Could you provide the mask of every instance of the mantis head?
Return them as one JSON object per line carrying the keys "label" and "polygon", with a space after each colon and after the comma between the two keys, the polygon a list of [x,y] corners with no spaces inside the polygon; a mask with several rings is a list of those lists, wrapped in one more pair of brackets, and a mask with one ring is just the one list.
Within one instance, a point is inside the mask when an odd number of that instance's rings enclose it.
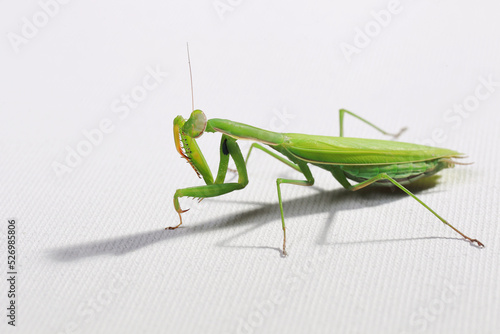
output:
{"label": "mantis head", "polygon": [[207,120],[205,115],[202,111],[198,109],[193,111],[190,116],[188,120],[184,123],[183,128],[183,132],[188,136],[192,138],[196,138],[200,137],[203,133],[205,129],[207,124]]}
{"label": "mantis head", "polygon": [[180,153],[181,157],[185,158],[201,179],[202,175],[208,185],[209,184],[213,183],[213,177],[202,153],[195,139],[200,137],[205,131],[207,124],[207,119],[204,113],[200,110],[194,110],[191,114],[188,120],[186,120],[181,116],[177,116],[174,120],[174,138],[176,149]]}

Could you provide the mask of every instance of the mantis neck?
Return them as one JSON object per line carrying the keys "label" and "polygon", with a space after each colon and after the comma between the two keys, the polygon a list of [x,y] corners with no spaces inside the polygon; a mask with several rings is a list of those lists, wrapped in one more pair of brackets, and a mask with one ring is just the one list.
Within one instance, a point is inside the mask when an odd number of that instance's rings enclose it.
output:
{"label": "mantis neck", "polygon": [[277,145],[282,144],[284,140],[284,136],[283,134],[262,129],[245,124],[223,119],[210,119],[207,123],[206,132],[220,132],[228,135],[236,139],[243,139],[252,140],[270,145]]}

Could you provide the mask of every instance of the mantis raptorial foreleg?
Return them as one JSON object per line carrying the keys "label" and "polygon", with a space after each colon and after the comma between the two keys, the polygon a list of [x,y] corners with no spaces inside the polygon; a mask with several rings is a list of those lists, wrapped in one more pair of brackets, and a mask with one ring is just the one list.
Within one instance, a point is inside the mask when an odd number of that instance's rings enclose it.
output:
{"label": "mantis raptorial foreleg", "polygon": [[389,133],[378,127],[372,123],[361,117],[349,111],[344,109],[340,109],[339,112],[340,133],[339,137],[344,137],[343,130],[343,125],[344,113],[347,113],[356,118],[367,124],[380,132],[385,135],[391,136],[394,138],[392,139],[396,139],[407,129],[406,127],[402,128],[399,132],[395,134]]}
{"label": "mantis raptorial foreleg", "polygon": [[[218,174],[214,184],[209,184],[201,186],[178,189],[174,195],[174,206],[179,215],[180,223],[176,226],[165,228],[168,229],[175,229],[182,224],[182,219],[181,214],[189,210],[182,210],[179,203],[179,197],[183,197],[185,196],[202,198],[219,196],[245,187],[248,183],[248,177],[245,162],[236,140],[224,134],[221,141],[220,160]],[[228,167],[229,156],[231,156],[235,163],[239,177],[237,183],[223,183],[225,178]]]}
{"label": "mantis raptorial foreleg", "polygon": [[476,243],[479,247],[485,247],[482,243],[476,239],[472,239],[464,234],[449,223],[411,192],[397,181],[385,173],[382,173],[372,178],[353,186],[348,187],[349,190],[354,191],[361,189],[383,179],[388,180],[407,194],[413,198],[423,206],[440,220],[446,225],[453,229],[453,230],[459,234],[464,238],[472,243]]}
{"label": "mantis raptorial foreleg", "polygon": [[295,180],[279,178],[276,180],[277,186],[278,195],[282,225],[283,233],[284,237],[283,242],[283,255],[285,256],[287,255],[286,250],[286,228],[284,218],[283,206],[281,192],[280,185],[284,183],[305,186],[312,186],[314,183],[314,179],[307,164],[303,163],[299,163],[298,165],[301,171],[307,179],[305,180]]}

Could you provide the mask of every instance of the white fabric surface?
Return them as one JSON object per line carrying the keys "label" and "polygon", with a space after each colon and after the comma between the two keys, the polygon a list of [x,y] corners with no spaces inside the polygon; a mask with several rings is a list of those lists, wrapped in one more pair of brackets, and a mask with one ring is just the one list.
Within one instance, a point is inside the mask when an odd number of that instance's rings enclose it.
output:
{"label": "white fabric surface", "polygon": [[[500,327],[499,153],[500,57],[498,3],[491,1],[403,1],[398,5],[388,1],[331,2],[205,1],[175,2],[127,1],[73,1],[52,8],[53,17],[15,51],[9,33],[22,34],[23,24],[42,10],[38,1],[0,3],[1,46],[0,51],[0,150],[1,266],[6,273],[6,226],[8,217],[18,221],[18,327],[10,328],[2,311],[0,333],[497,333]],[[176,152],[172,138],[172,119],[177,115],[190,116],[191,100],[185,43],[190,42],[195,104],[210,118],[225,118],[277,131],[338,135],[338,108],[350,109],[390,132],[409,126],[401,141],[434,144],[467,153],[474,164],[443,171],[439,177],[412,187],[420,198],[465,233],[484,242],[486,249],[473,248],[409,197],[400,192],[369,190],[349,194],[328,173],[313,167],[315,187],[283,186],[289,257],[279,257],[282,238],[275,178],[300,178],[299,174],[261,152],[254,152],[248,166],[250,183],[246,189],[199,203],[182,198],[181,207],[192,209],[184,215],[184,227],[171,232],[163,229],[179,222],[171,200],[176,189],[203,184]],[[220,135],[206,134],[198,141],[215,174],[217,167]],[[346,136],[385,138],[376,131],[346,115]],[[70,151],[78,148],[92,151],[67,173],[55,173],[54,164],[64,164]],[[348,61],[341,49],[355,44],[358,32],[368,27],[373,35]],[[398,12],[378,32],[374,13],[396,6]],[[100,127],[109,130],[89,148],[84,133]],[[0,280],[0,306],[5,311],[7,282]],[[123,94],[136,95],[128,108]],[[461,115],[453,106],[467,104]],[[240,143],[245,153],[250,143]]]}

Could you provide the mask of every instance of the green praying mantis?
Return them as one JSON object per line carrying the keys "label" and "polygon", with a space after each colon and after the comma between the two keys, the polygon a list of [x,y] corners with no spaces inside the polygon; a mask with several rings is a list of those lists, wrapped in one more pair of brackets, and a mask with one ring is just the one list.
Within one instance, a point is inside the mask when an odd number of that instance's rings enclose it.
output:
{"label": "green praying mantis", "polygon": [[[308,164],[314,165],[330,172],[337,181],[347,190],[355,191],[375,183],[386,186],[394,185],[416,200],[440,220],[467,240],[480,246],[485,247],[479,240],[470,238],[453,226],[407,189],[404,185],[421,178],[433,175],[446,168],[451,168],[460,163],[452,159],[465,157],[461,153],[447,149],[394,141],[343,137],[343,124],[344,114],[350,114],[386,135],[391,135],[359,116],[342,108],[339,112],[340,124],[340,137],[287,133],[279,133],[224,119],[207,119],[202,110],[194,110],[186,121],[181,115],[174,118],[174,137],[176,149],[189,163],[199,177],[204,179],[206,185],[179,189],[174,194],[174,206],[179,216],[180,224],[166,229],[177,229],[182,223],[182,213],[189,210],[182,210],[178,198],[186,196],[200,198],[214,197],[245,188],[248,182],[246,165],[253,149],[258,149],[270,155],[303,175],[305,180],[278,178],[276,181],[283,233],[283,255],[286,255],[286,230],[281,190],[281,184],[291,184],[305,186],[313,186],[314,179]],[[204,132],[222,134],[220,149],[220,161],[217,176],[214,180],[208,165],[196,141]],[[238,174],[238,182],[224,183],[230,156],[233,160]],[[244,159],[237,142],[238,139],[253,140],[247,155]],[[352,186],[348,179],[359,182]],[[397,137],[404,129],[392,137]]]}
{"label": "green praying mantis", "polygon": [[[349,114],[386,135],[391,135],[396,139],[405,129],[396,134],[390,134],[361,117],[345,109],[339,110],[340,130],[339,137],[291,133],[279,133],[224,119],[207,119],[204,113],[198,109],[193,111],[187,120],[180,116],[175,117],[173,124],[175,146],[180,155],[189,163],[199,177],[205,181],[206,185],[179,189],[175,193],[173,199],[175,209],[179,216],[180,224],[165,229],[177,229],[182,223],[182,214],[188,210],[181,209],[178,198],[187,196],[201,199],[219,196],[245,188],[249,181],[246,166],[253,148],[263,151],[302,174],[306,180],[278,178],[276,181],[283,233],[283,243],[282,254],[286,257],[286,230],[281,190],[281,184],[291,184],[303,186],[312,186],[315,182],[308,164],[314,165],[329,172],[346,190],[355,191],[376,183],[383,186],[395,186],[413,198],[445,224],[471,243],[481,247],[485,247],[479,240],[470,238],[453,226],[407,189],[404,185],[421,178],[433,175],[446,168],[452,168],[456,164],[462,164],[453,159],[464,158],[463,154],[452,150],[389,140],[380,140],[344,137],[343,124],[345,114]],[[222,134],[220,146],[220,163],[215,180],[205,159],[196,141],[205,132]],[[230,156],[234,161],[238,175],[238,181],[225,183]],[[244,159],[237,142],[241,139],[254,141]],[[352,186],[348,179],[358,183]]]}

